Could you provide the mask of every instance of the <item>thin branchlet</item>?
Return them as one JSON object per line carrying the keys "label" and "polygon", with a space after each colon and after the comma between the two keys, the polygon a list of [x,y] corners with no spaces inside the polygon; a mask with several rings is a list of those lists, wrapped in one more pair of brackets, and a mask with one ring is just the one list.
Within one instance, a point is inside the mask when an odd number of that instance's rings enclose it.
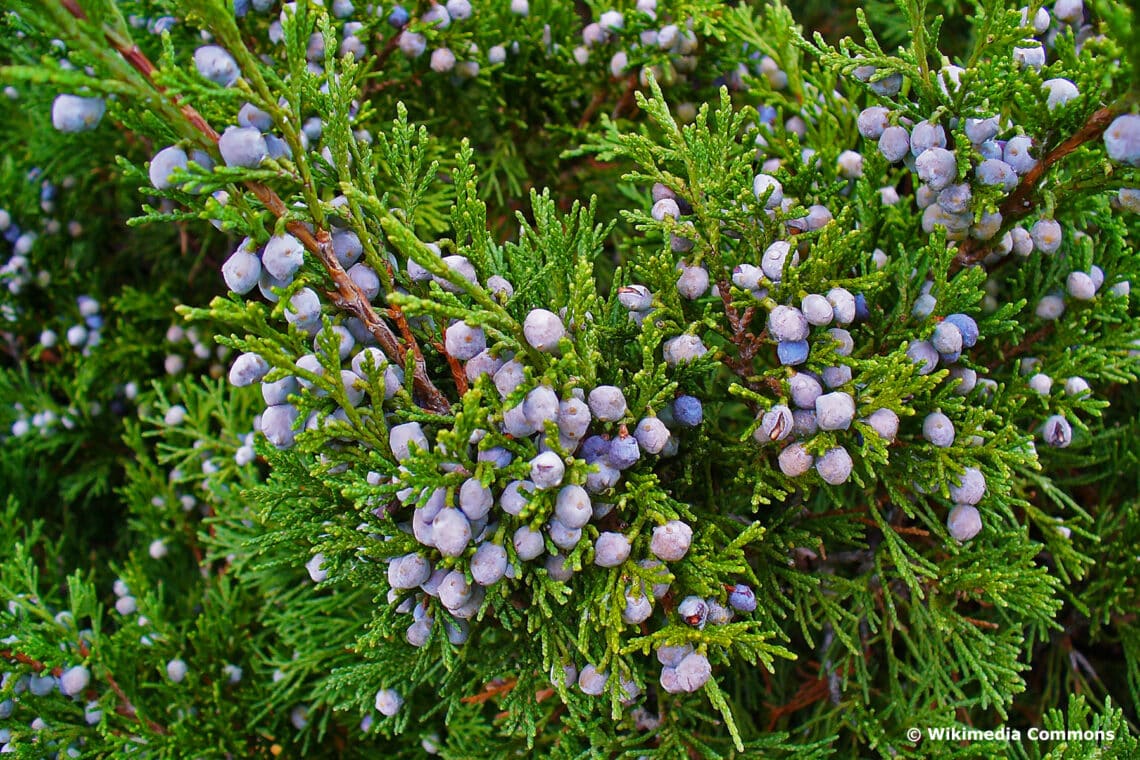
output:
{"label": "thin branchlet", "polygon": [[[1128,109],[1133,99],[1127,96],[1120,103],[1096,110],[1080,129],[1060,143],[1028,171],[1022,175],[1016,187],[1002,203],[999,209],[1004,227],[1036,212],[1040,208],[1039,185],[1046,172],[1053,166],[1082,146],[1100,139],[1113,120]],[[990,251],[991,242],[969,237],[960,244],[953,263],[955,270],[980,262]]]}
{"label": "thin branchlet", "polygon": [[[332,250],[331,237],[326,229],[318,227],[314,234],[300,221],[293,219],[286,223],[287,230],[303,244],[307,250],[316,255],[333,281],[335,289],[327,293],[336,305],[361,321],[377,341],[388,358],[404,366],[406,356],[400,349],[400,342],[390,328],[379,316],[368,300],[339,264]],[[447,414],[450,409],[450,402],[428,376],[427,368],[417,345],[413,343],[416,359],[413,369],[414,384],[425,408],[437,414]],[[165,88],[154,82],[155,67],[136,45],[128,45],[108,30],[104,35],[108,43],[162,94]],[[248,180],[243,183],[269,211],[279,218],[286,218],[289,212],[284,203],[274,190],[263,183]],[[190,124],[209,142],[216,145],[220,136],[190,104],[178,104],[181,112]],[[86,14],[71,0],[60,0],[65,8],[78,20],[86,20]]]}

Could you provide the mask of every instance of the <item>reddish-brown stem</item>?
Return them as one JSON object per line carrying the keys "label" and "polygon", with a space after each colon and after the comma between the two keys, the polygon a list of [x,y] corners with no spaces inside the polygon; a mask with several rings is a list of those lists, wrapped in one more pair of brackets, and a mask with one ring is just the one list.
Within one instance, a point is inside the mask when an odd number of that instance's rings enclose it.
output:
{"label": "reddish-brown stem", "polygon": [[[0,650],[0,658],[21,664],[30,667],[37,673],[39,673],[46,669],[46,665],[32,657],[21,652],[8,649]],[[58,667],[51,671],[55,675],[59,675],[63,671]]]}
{"label": "reddish-brown stem", "polygon": [[[398,41],[403,32],[402,28],[390,37],[382,50],[377,54],[372,62],[374,70],[381,70],[390,56],[398,45]],[[365,87],[362,94],[365,98],[369,96],[401,81],[396,79],[389,79]],[[418,84],[418,76],[413,75],[412,80]]]}
{"label": "reddish-brown stem", "polygon": [[830,693],[830,686],[827,678],[821,678],[814,676],[807,676],[790,700],[781,705],[768,705],[770,715],[768,727],[770,731],[774,730],[781,718],[798,711],[827,698]]}
{"label": "reddish-brown stem", "polygon": [[385,46],[375,57],[373,64],[376,69],[382,69],[387,61],[398,45],[400,37],[403,33],[403,27],[389,38]]}
{"label": "reddish-brown stem", "polygon": [[585,110],[577,125],[578,129],[584,129],[588,124],[602,104],[605,100],[607,92],[607,88],[602,88],[596,92]]}
{"label": "reddish-brown stem", "polygon": [[963,615],[962,619],[978,627],[993,630],[998,630],[1001,626],[995,622],[981,620]]}
{"label": "reddish-brown stem", "polygon": [[88,19],[85,13],[74,0],[61,0],[61,4],[67,9],[70,14],[79,20],[84,21]]}
{"label": "reddish-brown stem", "polygon": [[636,74],[630,74],[627,78],[626,83],[626,87],[614,109],[612,116],[615,120],[621,117],[626,111],[632,107],[635,101],[634,94],[636,91],[638,79]]}
{"label": "reddish-brown stem", "polygon": [[[897,533],[903,535],[911,535],[923,537],[929,537],[930,533],[926,530],[921,528],[895,525],[891,525],[892,529]],[[876,527],[877,523],[873,519],[866,517],[860,517],[855,520],[871,527]]]}
{"label": "reddish-brown stem", "polygon": [[[387,357],[403,366],[405,358],[395,335],[387,324],[383,322],[368,300],[340,265],[332,249],[331,238],[327,230],[318,229],[314,235],[301,221],[293,220],[286,224],[286,229],[312,253],[318,256],[333,281],[335,289],[327,293],[335,305],[360,320],[377,341]],[[416,365],[413,369],[414,387],[428,410],[441,414],[450,412],[450,403],[429,378],[418,347],[412,339],[410,343],[416,356]],[[154,81],[155,68],[138,47],[124,45],[109,33],[104,35],[109,44],[160,93],[165,95],[165,88]],[[246,181],[245,185],[271,213],[280,218],[286,217],[287,208],[275,191],[260,182]],[[195,109],[174,99],[186,119],[205,137],[215,144],[220,136]],[[59,0],[69,13],[79,20],[86,20],[86,15],[73,0]]]}
{"label": "reddish-brown stem", "polygon": [[[105,33],[104,37],[111,46],[137,71],[144,76],[159,93],[165,95],[166,89],[154,81],[155,67],[136,45],[126,46],[122,44],[110,33]],[[217,134],[196,110],[173,99],[180,108],[187,119],[200,131],[216,142],[218,138]],[[61,5],[75,18],[80,21],[87,21],[88,17],[75,0],[60,0]]]}
{"label": "reddish-brown stem", "polygon": [[153,720],[145,719],[138,715],[137,710],[127,695],[109,671],[104,671],[103,676],[112,690],[120,700],[120,704],[116,708],[117,713],[126,717],[134,719],[144,724],[153,732],[164,735],[168,734],[167,729]]}
{"label": "reddish-brown stem", "polygon": [[[395,305],[392,305],[389,310],[389,315],[396,323],[406,345],[411,347],[413,353],[413,357],[417,371],[423,372],[426,378],[426,363],[421,350],[402,309]],[[445,408],[443,412],[448,411]],[[448,357],[450,363],[451,358]]]}
{"label": "reddish-brown stem", "polygon": [[[1018,185],[999,207],[1004,223],[1008,224],[1029,214],[1036,206],[1036,196],[1040,180],[1049,168],[1085,144],[1101,137],[1112,121],[1120,112],[1120,107],[1105,107],[1094,112],[1080,129],[1057,146],[1045,156],[1028,172],[1023,175]],[[961,243],[953,268],[958,269],[978,262],[989,253],[989,247],[985,241],[968,238]]]}
{"label": "reddish-brown stem", "polygon": [[461,698],[461,702],[465,704],[480,704],[494,697],[507,694],[514,689],[517,684],[517,678],[511,678],[497,683],[493,682],[485,685],[483,691],[477,694]]}
{"label": "reddish-brown stem", "polygon": [[724,306],[725,313],[728,320],[730,329],[732,330],[734,342],[736,342],[737,336],[743,332],[743,327],[740,315],[736,308],[732,305],[730,292],[728,281],[723,277],[717,280],[717,287]]}
{"label": "reddish-brown stem", "polygon": [[[742,314],[732,305],[729,284],[722,276],[717,282],[717,287],[721,297],[731,333],[730,337],[737,350],[737,356],[726,359],[726,363],[751,389],[756,390],[755,384],[749,379],[752,375],[752,361],[763,343],[762,338],[747,330],[755,314],[755,306],[748,306]],[[779,395],[781,391],[779,383],[775,378],[765,378],[761,380],[774,394]]]}
{"label": "reddish-brown stem", "polygon": [[372,95],[378,93],[390,87],[405,84],[410,84],[414,86],[419,86],[422,82],[421,77],[417,74],[412,74],[406,79],[394,78],[381,81],[371,86],[367,89],[367,94]]}
{"label": "reddish-brown stem", "polygon": [[[416,373],[427,377],[426,364],[423,354],[403,311],[399,306],[393,304],[385,312],[388,317],[395,321],[406,346],[410,346],[412,350]],[[395,273],[391,263],[386,258],[384,262],[390,282],[395,282]],[[446,413],[449,408],[440,409],[441,413]],[[424,391],[418,384],[416,387],[423,393]],[[442,400],[446,404],[446,397]],[[465,386],[463,392],[467,391]],[[402,349],[406,352],[406,348]]]}
{"label": "reddish-brown stem", "polygon": [[460,361],[450,354],[446,349],[446,328],[443,331],[443,341],[434,343],[435,348],[446,357],[450,369],[460,395],[465,394],[469,387],[464,369]]}
{"label": "reddish-brown stem", "polygon": [[1054,323],[1048,322],[1040,328],[1029,334],[1016,346],[1007,352],[1003,352],[1002,357],[994,361],[988,366],[992,370],[1011,359],[1031,351],[1036,345],[1054,329]]}
{"label": "reddish-brown stem", "polygon": [[196,540],[196,532],[188,524],[186,533],[188,534],[189,546],[191,552],[195,559],[196,564],[200,569],[203,565],[206,558]]}
{"label": "reddish-brown stem", "polygon": [[[104,668],[101,674],[118,698],[120,702],[116,709],[116,713],[144,722],[153,731],[160,734],[168,734],[167,730],[162,726],[150,720],[143,721],[137,714],[136,708],[109,671]],[[49,670],[45,664],[34,658],[21,652],[6,649],[0,651],[0,658],[28,666],[37,673],[47,670],[57,677],[62,674],[63,669],[58,666]],[[80,641],[79,652],[83,658],[89,657],[90,651],[85,642]]]}

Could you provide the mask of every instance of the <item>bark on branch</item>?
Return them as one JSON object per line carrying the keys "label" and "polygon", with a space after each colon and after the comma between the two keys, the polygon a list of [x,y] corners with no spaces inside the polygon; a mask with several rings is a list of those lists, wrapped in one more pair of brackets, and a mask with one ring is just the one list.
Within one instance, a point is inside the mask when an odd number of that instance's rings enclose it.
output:
{"label": "bark on branch", "polygon": [[[165,735],[169,733],[165,727],[152,720],[145,719],[138,715],[137,710],[129,698],[110,672],[104,668],[101,674],[120,701],[116,708],[117,713],[145,724],[154,733]],[[9,649],[0,650],[0,658],[30,667],[35,673],[41,673],[46,670],[56,677],[62,675],[63,667],[48,668],[46,664],[24,653]],[[79,648],[80,655],[84,658],[89,657],[90,651],[85,643],[81,642]]]}
{"label": "bark on branch", "polygon": [[[1118,104],[1100,109],[1093,113],[1080,129],[1057,146],[1045,156],[1028,172],[1023,175],[1014,191],[1005,199],[999,208],[1004,224],[1020,219],[1032,212],[1037,205],[1037,195],[1039,182],[1049,168],[1085,144],[1100,138],[1111,123],[1123,110]],[[978,262],[989,253],[989,242],[968,238],[961,243],[953,268],[959,269]]]}
{"label": "bark on branch", "polygon": [[[404,367],[406,354],[392,329],[383,321],[359,288],[348,276],[332,251],[331,238],[327,230],[318,229],[313,234],[302,222],[294,220],[286,224],[287,230],[318,258],[332,279],[336,290],[326,292],[336,306],[360,320],[375,339],[389,359]],[[428,377],[426,365],[418,348],[412,343],[417,359],[412,369],[415,389],[426,409],[439,414],[450,413],[450,402]],[[105,32],[104,39],[161,94],[166,95],[166,90],[154,80],[155,67],[137,46],[125,44],[115,35]],[[288,213],[285,204],[273,189],[259,182],[245,181],[245,185],[271,213],[281,219]],[[171,99],[191,125],[212,143],[217,143],[219,135],[195,108],[172,97]],[[60,0],[63,7],[76,19],[86,21],[87,16],[74,0]]]}

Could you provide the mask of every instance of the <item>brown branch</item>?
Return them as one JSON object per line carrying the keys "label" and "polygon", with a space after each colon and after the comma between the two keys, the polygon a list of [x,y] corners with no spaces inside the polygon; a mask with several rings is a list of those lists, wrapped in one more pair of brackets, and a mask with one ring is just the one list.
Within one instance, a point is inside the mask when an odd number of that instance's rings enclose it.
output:
{"label": "brown branch", "polygon": [[[50,669],[42,662],[24,653],[8,649],[0,650],[0,658],[27,666],[37,673],[47,670],[53,675],[57,677],[61,675],[64,670],[59,666]],[[119,714],[144,722],[138,715],[135,707],[109,671],[104,666],[103,676],[120,701],[115,711]],[[150,720],[145,720],[145,724],[154,732],[165,735],[169,732],[162,726]],[[85,660],[91,652],[84,641],[80,641],[78,652]]]}
{"label": "brown branch", "polygon": [[[756,306],[747,306],[742,314],[732,303],[729,282],[723,276],[716,282],[731,332],[730,338],[737,350],[736,357],[726,357],[725,364],[744,381],[745,385],[752,390],[757,391],[758,387],[752,379],[753,375],[752,361],[764,344],[763,333],[759,337],[747,329],[755,315]],[[759,379],[772,393],[778,396],[782,391],[779,381],[771,376]],[[748,406],[755,412],[754,404],[748,401]]]}
{"label": "brown branch", "polygon": [[619,118],[634,105],[635,101],[634,93],[636,92],[638,82],[638,78],[636,74],[630,74],[627,78],[626,83],[626,87],[623,93],[615,107],[611,118],[615,120]]}
{"label": "brown branch", "polygon": [[116,712],[125,717],[132,718],[145,725],[153,732],[163,735],[169,734],[166,728],[152,720],[143,718],[137,714],[137,710],[129,698],[114,678],[110,671],[105,671],[103,675],[108,684],[121,702],[116,708]]}
{"label": "brown branch", "polygon": [[446,327],[442,331],[444,336],[443,341],[433,343],[434,347],[446,358],[454,380],[458,389],[459,395],[464,395],[468,389],[468,381],[462,364],[446,350]]}
{"label": "brown branch", "polygon": [[[421,350],[402,309],[396,305],[392,305],[386,313],[395,321],[406,344],[411,347],[416,368],[416,372],[422,372],[426,378],[426,362]],[[390,275],[394,282],[394,275],[389,264]],[[453,361],[452,357],[447,356],[449,364]],[[466,385],[463,385],[462,393],[466,393]],[[449,409],[444,409],[442,413],[446,413]],[[440,352],[446,356],[445,351]]]}
{"label": "brown branch", "polygon": [[[1003,202],[999,208],[1004,224],[1017,220],[1029,214],[1036,205],[1038,184],[1045,173],[1049,168],[1085,144],[1101,137],[1112,121],[1121,111],[1119,104],[1099,109],[1094,112],[1080,129],[1053,149],[1030,170],[1023,175],[1017,187]],[[953,263],[954,270],[979,262],[990,252],[985,241],[968,238],[962,242]]]}
{"label": "brown branch", "polygon": [[[892,523],[891,527],[895,532],[901,535],[912,535],[922,537],[929,537],[930,532],[922,528],[894,525]],[[868,517],[859,517],[854,521],[862,523],[871,527],[877,527],[878,523]]]}
{"label": "brown branch", "polygon": [[199,568],[203,567],[205,560],[204,554],[196,539],[196,532],[188,523],[186,532],[188,537],[188,544],[196,564]]}
{"label": "brown branch", "polygon": [[1000,629],[1000,625],[991,621],[987,621],[965,616],[963,616],[962,619],[978,627],[992,630],[996,630]]}
{"label": "brown branch", "polygon": [[[334,283],[335,290],[327,293],[333,303],[361,321],[373,336],[390,359],[403,366],[405,357],[391,328],[384,323],[360,290],[340,265],[332,249],[331,238],[327,230],[318,229],[315,235],[299,220],[291,220],[286,225],[286,229],[312,253],[318,256]],[[414,386],[422,398],[426,409],[444,415],[450,411],[450,404],[444,395],[427,376],[426,365],[419,356],[417,346],[413,343],[413,350],[417,352],[417,362],[413,370]],[[155,67],[136,45],[126,46],[108,31],[103,36],[113,48],[161,94],[166,94],[166,89],[154,81]],[[286,217],[288,208],[274,190],[259,182],[245,181],[245,186],[278,218]],[[187,120],[205,137],[215,144],[220,136],[191,105],[182,103],[176,98],[172,98]],[[73,0],[59,0],[70,14],[80,20],[86,20],[86,15]]]}
{"label": "brown branch", "polygon": [[[782,718],[818,702],[828,697],[830,693],[830,686],[827,679],[810,676],[801,683],[796,692],[787,702],[781,705],[767,704],[770,716],[768,726],[769,731],[773,731]],[[849,674],[852,668],[847,668]]]}
{"label": "brown branch", "polygon": [[723,303],[726,316],[733,334],[732,338],[734,343],[740,344],[738,340],[744,331],[745,325],[737,309],[732,305],[729,285],[727,280],[723,276],[717,280],[717,288],[720,296]]}
{"label": "brown branch", "polygon": [[74,0],[61,0],[61,3],[70,14],[79,20],[86,21],[87,19],[86,13],[82,10]]}
{"label": "brown branch", "polygon": [[[607,81],[602,87],[597,90],[578,121],[577,127],[580,131],[586,127],[603,104],[610,93],[611,84],[623,81],[616,78]],[[611,118],[616,120],[633,105],[635,92],[638,84],[637,74],[630,74],[625,77],[625,87],[614,108]]]}
{"label": "brown branch", "polygon": [[[146,725],[153,732],[164,735],[169,733],[165,727],[152,720],[141,718],[132,702],[117,682],[108,668],[104,664],[103,669],[103,675],[111,688],[119,699],[120,703],[116,708],[117,714],[132,718]],[[85,641],[80,639],[78,650],[82,658],[86,659],[90,656],[91,652]]]}
{"label": "brown branch", "polygon": [[589,123],[606,98],[607,88],[602,88],[597,91],[584,111],[577,125],[578,130],[584,129]]}
{"label": "brown branch", "polygon": [[[389,38],[383,49],[372,59],[373,70],[379,70],[383,68],[387,60],[398,45],[398,41],[403,33],[403,27]],[[361,95],[366,98],[392,85],[405,80],[390,79],[365,86]],[[412,79],[415,84],[419,84],[419,75],[413,75]]]}
{"label": "brown branch", "polygon": [[1029,352],[1045,337],[1054,329],[1054,323],[1051,321],[1032,333],[1028,334],[1020,343],[1009,351],[1002,354],[1001,358],[995,360],[988,365],[990,370],[994,369],[1013,358]]}
{"label": "brown branch", "polygon": [[371,96],[391,87],[407,84],[418,87],[422,84],[422,80],[419,74],[413,73],[407,78],[393,78],[380,81],[366,88],[365,92],[367,96]]}
{"label": "brown branch", "polygon": [[[27,666],[33,669],[37,674],[48,668],[45,664],[24,653],[8,649],[0,650],[0,658],[1,658]],[[58,667],[50,671],[57,676],[62,673],[62,669]]]}
{"label": "brown branch", "polygon": [[477,694],[461,698],[461,702],[465,704],[480,704],[496,696],[505,695],[511,692],[517,684],[517,678],[512,678],[496,683],[492,682],[485,685],[483,691]]}

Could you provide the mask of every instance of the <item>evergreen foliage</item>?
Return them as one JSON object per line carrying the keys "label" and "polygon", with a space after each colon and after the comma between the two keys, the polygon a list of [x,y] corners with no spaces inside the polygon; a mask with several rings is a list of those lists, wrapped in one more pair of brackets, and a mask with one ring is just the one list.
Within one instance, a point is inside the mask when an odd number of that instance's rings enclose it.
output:
{"label": "evergreen foliage", "polygon": [[1018,9],[1000,0],[835,4],[692,0],[372,3],[356,0],[9,0],[0,16],[0,233],[0,532],[0,746],[20,757],[507,757],[1136,757],[1140,701],[1139,597],[1140,328],[1128,283],[1140,275],[1140,89],[1133,3],[1070,0]]}

